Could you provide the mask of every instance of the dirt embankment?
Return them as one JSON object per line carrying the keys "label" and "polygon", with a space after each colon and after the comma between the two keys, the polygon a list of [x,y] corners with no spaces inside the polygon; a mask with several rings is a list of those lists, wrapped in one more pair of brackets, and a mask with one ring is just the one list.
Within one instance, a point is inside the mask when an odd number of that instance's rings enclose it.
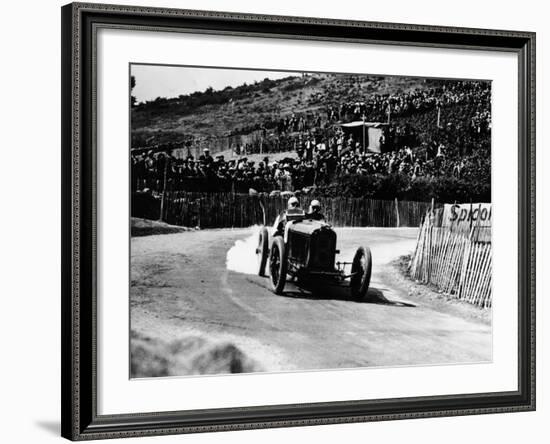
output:
{"label": "dirt embankment", "polygon": [[193,231],[194,229],[190,228],[171,225],[167,224],[163,222],[146,219],[131,217],[131,236],[134,237],[146,236],[164,234],[168,234],[179,233],[187,231]]}
{"label": "dirt embankment", "polygon": [[199,336],[187,335],[171,341],[165,341],[157,338],[153,338],[131,331],[131,378],[206,374],[214,374],[245,373],[262,371],[262,367],[233,344],[229,342],[215,342]]}
{"label": "dirt embankment", "polygon": [[492,319],[492,313],[491,309],[485,309],[461,300],[453,298],[445,294],[434,285],[427,284],[423,284],[410,278],[408,271],[410,259],[410,255],[404,255],[392,261],[384,271],[386,278],[394,282],[396,286],[403,288],[407,295],[407,299],[411,300],[437,311],[449,313],[467,319],[472,319],[481,321],[487,325],[491,325]]}

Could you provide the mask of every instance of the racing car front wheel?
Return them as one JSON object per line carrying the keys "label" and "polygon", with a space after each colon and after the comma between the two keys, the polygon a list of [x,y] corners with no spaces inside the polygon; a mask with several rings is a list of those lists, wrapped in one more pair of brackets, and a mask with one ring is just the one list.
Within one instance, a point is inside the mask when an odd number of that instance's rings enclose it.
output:
{"label": "racing car front wheel", "polygon": [[369,286],[371,277],[372,265],[372,257],[370,248],[359,247],[357,250],[352,263],[350,286],[351,296],[353,299],[358,301],[363,299],[367,293]]}
{"label": "racing car front wheel", "polygon": [[260,231],[259,236],[258,246],[256,252],[257,253],[259,269],[258,274],[260,276],[265,276],[265,270],[268,257],[269,253],[269,246],[268,241],[269,237],[267,227],[262,227]]}
{"label": "racing car front wheel", "polygon": [[275,236],[272,243],[269,259],[270,259],[270,270],[272,290],[277,294],[282,294],[285,286],[287,270],[287,265],[284,242],[281,236]]}

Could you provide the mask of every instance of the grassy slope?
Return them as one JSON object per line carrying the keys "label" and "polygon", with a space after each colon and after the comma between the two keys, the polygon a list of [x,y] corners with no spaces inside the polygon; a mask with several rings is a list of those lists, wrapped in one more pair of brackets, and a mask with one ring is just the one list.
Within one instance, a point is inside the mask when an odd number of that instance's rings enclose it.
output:
{"label": "grassy slope", "polygon": [[248,126],[271,119],[278,119],[292,113],[311,113],[324,112],[329,103],[338,104],[345,101],[363,100],[373,93],[393,93],[425,87],[423,80],[413,78],[334,75],[325,74],[318,77],[291,77],[275,81],[271,88],[259,89],[238,94],[235,92],[232,102],[194,107],[186,106],[181,97],[159,102],[150,102],[137,106],[132,113],[132,130],[134,136],[143,135],[163,134],[163,141],[178,140],[187,135],[198,137],[224,136],[235,129]]}

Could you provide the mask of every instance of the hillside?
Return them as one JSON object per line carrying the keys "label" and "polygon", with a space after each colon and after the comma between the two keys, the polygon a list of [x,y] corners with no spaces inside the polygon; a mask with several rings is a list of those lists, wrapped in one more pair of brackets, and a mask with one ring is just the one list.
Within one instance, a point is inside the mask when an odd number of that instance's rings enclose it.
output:
{"label": "hillside", "polygon": [[192,138],[205,139],[249,132],[261,124],[270,125],[279,119],[294,113],[309,114],[312,118],[317,114],[325,115],[326,108],[330,105],[338,106],[341,102],[360,101],[367,100],[371,94],[392,94],[433,86],[434,82],[416,78],[346,75],[317,74],[298,77],[289,77],[273,81],[268,79],[249,85],[245,84],[235,88],[228,87],[220,91],[209,90],[172,98],[161,98],[135,106],[132,110],[132,146],[141,147],[160,143],[179,142]]}

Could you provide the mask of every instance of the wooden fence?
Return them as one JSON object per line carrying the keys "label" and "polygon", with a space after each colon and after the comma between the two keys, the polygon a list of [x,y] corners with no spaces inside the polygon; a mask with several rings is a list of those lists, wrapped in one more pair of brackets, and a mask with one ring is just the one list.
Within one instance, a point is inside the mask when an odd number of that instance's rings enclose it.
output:
{"label": "wooden fence", "polygon": [[[206,228],[220,228],[245,227],[257,224],[271,224],[286,207],[287,197],[270,197],[263,195],[252,196],[247,194],[218,193],[166,192],[162,209],[162,221],[176,225]],[[313,198],[320,201],[325,218],[333,225],[345,227],[350,226],[362,227],[367,226],[385,227],[408,226],[419,226],[423,216],[432,204],[425,202],[404,202],[342,197],[331,198],[308,195],[301,197],[305,208]]]}
{"label": "wooden fence", "polygon": [[482,242],[475,234],[474,228],[470,233],[454,232],[445,227],[437,226],[432,213],[428,212],[418,234],[416,250],[411,260],[410,269],[411,277],[424,283],[434,284],[446,294],[454,298],[466,301],[484,308],[492,306],[492,253],[491,242],[484,238]]}

